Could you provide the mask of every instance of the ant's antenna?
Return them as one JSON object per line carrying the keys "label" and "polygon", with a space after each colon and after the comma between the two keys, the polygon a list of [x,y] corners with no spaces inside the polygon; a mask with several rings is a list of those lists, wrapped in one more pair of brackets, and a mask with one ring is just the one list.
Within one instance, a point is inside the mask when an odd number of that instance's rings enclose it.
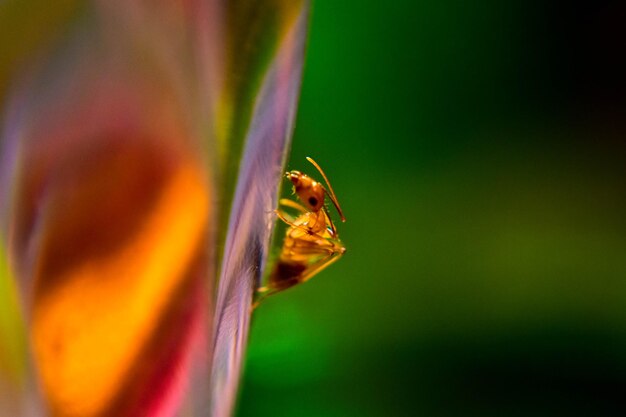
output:
{"label": "ant's antenna", "polygon": [[307,160],[316,167],[316,168],[320,173],[326,182],[328,187],[328,191],[325,190],[331,200],[335,206],[341,218],[342,222],[347,221],[340,207],[335,194],[329,181],[325,174],[319,165],[310,157],[306,157]]}

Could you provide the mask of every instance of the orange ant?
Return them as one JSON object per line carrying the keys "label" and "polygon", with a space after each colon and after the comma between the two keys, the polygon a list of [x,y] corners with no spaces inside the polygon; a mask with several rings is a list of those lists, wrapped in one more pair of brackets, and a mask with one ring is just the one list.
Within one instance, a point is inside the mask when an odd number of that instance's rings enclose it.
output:
{"label": "orange ant", "polygon": [[325,197],[328,196],[337,210],[344,223],[345,218],[330,183],[320,166],[312,158],[306,157],[308,161],[315,166],[326,182],[328,189],[307,175],[295,170],[285,173],[285,177],[293,183],[295,193],[302,204],[288,199],[281,199],[278,205],[291,208],[299,211],[300,215],[295,219],[282,209],[275,210],[276,216],[289,226],[283,244],[280,255],[268,280],[268,285],[257,290],[262,296],[254,303],[253,308],[257,306],[261,300],[268,296],[276,293],[308,280],[336,261],[345,253],[346,249],[339,239],[336,228],[325,206]]}

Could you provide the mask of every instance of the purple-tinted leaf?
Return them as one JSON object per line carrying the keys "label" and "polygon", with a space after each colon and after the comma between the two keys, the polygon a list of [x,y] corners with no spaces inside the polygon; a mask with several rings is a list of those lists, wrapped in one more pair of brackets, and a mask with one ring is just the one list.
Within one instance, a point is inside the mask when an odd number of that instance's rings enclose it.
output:
{"label": "purple-tinted leaf", "polygon": [[255,97],[249,125],[245,132],[245,145],[237,179],[237,186],[231,211],[216,304],[215,340],[212,383],[212,416],[217,417],[231,416],[236,398],[243,356],[247,339],[253,291],[259,284],[267,257],[269,243],[275,219],[274,212],[279,184],[292,131],[300,85],[307,26],[308,4],[302,3],[292,20],[286,19],[287,23],[266,69],[262,74],[260,86]]}

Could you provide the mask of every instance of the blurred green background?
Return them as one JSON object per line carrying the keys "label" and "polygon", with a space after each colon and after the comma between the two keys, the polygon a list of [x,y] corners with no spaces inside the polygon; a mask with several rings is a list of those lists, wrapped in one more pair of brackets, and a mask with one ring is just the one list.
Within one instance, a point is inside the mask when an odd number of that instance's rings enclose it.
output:
{"label": "blurred green background", "polygon": [[626,125],[624,48],[626,11],[624,2],[562,3],[535,1],[503,2],[321,1],[314,3],[300,107],[289,168],[316,174],[303,157],[311,155],[325,168],[349,221],[338,226],[348,251],[344,258],[308,283],[268,299],[254,314],[238,416],[502,416],[623,415],[626,378]]}

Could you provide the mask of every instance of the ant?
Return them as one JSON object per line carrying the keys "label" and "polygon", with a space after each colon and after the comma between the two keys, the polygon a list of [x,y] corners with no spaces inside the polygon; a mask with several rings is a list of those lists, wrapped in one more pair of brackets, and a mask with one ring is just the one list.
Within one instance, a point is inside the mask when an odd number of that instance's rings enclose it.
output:
{"label": "ant", "polygon": [[262,295],[253,305],[253,309],[266,297],[301,283],[305,282],[339,259],[347,250],[339,239],[335,225],[331,219],[324,202],[327,195],[339,213],[342,222],[346,221],[331,185],[320,166],[311,157],[305,158],[318,170],[327,184],[327,188],[307,175],[295,170],[285,173],[285,177],[293,184],[295,193],[302,204],[289,199],[279,199],[279,206],[289,207],[300,212],[299,216],[295,219],[281,208],[274,210],[279,219],[288,225],[280,255],[268,279],[268,285],[256,290]]}

